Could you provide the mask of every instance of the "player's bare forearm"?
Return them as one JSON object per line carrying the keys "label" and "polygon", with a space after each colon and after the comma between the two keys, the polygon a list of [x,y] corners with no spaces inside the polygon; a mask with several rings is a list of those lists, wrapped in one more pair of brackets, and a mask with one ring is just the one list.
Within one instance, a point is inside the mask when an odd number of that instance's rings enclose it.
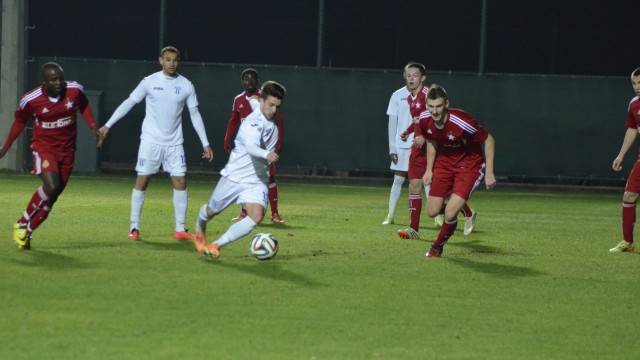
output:
{"label": "player's bare forearm", "polygon": [[487,171],[485,175],[485,180],[486,188],[489,190],[494,189],[497,183],[496,178],[493,172],[494,171]]}
{"label": "player's bare forearm", "polygon": [[495,140],[490,133],[484,143],[485,159],[486,166],[485,171],[485,181],[487,189],[493,189],[496,185],[496,179],[494,173],[494,166],[495,144]]}
{"label": "player's bare forearm", "polygon": [[638,135],[638,131],[633,128],[628,128],[625,134],[622,146],[619,153],[613,162],[612,167],[614,171],[622,171],[622,163],[626,154],[631,147],[635,142]]}

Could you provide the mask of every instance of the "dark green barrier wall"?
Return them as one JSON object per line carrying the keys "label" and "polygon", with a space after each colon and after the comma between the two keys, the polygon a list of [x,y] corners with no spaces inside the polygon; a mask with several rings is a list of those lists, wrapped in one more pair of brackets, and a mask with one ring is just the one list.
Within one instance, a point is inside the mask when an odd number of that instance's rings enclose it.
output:
{"label": "dark green barrier wall", "polygon": [[[512,179],[595,178],[622,178],[626,175],[637,155],[635,146],[628,154],[624,172],[618,175],[610,169],[611,162],[619,150],[625,130],[624,123],[628,104],[633,94],[628,78],[563,77],[512,75],[482,75],[430,73],[427,83],[437,82],[447,89],[453,107],[459,107],[474,115],[496,138],[497,148],[496,174]],[[336,171],[350,171],[352,175],[385,175],[388,168],[387,123],[386,110],[390,94],[403,85],[401,71],[394,72],[256,66],[262,81],[272,79],[280,82],[289,90],[282,109],[285,121],[285,144],[279,168],[284,171],[297,170],[301,173],[332,173]],[[222,143],[234,96],[241,92],[240,79],[241,66],[183,63],[179,71],[195,84],[202,113],[216,158],[212,164],[202,164],[199,160],[201,148],[186,111],[184,115],[185,148],[191,169],[220,170],[228,158],[222,149]],[[100,121],[103,125],[113,111],[128,95],[143,77],[160,69],[156,62],[136,62],[105,60],[56,59],[64,68],[66,78],[79,81],[88,90],[103,91]],[[139,104],[112,129],[101,159],[113,163],[134,163],[145,105]],[[30,87],[39,82],[38,68],[50,58],[38,58],[30,68]]]}

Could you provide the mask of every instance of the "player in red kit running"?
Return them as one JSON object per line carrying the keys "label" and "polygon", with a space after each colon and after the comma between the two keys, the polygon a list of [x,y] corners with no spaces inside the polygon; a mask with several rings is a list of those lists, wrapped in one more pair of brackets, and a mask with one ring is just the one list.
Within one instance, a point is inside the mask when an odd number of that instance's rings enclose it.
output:
{"label": "player in red kit running", "polygon": [[[227,153],[231,153],[233,141],[240,125],[248,115],[252,114],[252,109],[249,101],[251,97],[259,97],[260,93],[258,87],[258,72],[252,68],[248,68],[243,70],[241,77],[242,84],[245,90],[234,98],[232,113],[230,118],[228,124],[224,141],[224,149]],[[278,188],[275,179],[275,163],[272,163],[269,173],[268,193],[269,203],[272,214],[272,222],[279,224],[285,224],[286,221],[279,215],[278,208]],[[279,155],[282,149],[283,129],[283,119],[279,110],[276,115],[276,123],[279,132],[279,136],[275,151]],[[246,208],[242,207],[241,213],[231,220],[236,221],[241,220],[247,216]]]}
{"label": "player in red kit running", "polygon": [[[610,252],[630,252],[634,250],[633,239],[633,235],[636,218],[636,206],[640,193],[640,156],[630,172],[623,197],[622,216],[622,230],[623,240],[614,247],[610,249]],[[618,171],[622,170],[622,163],[625,155],[634,143],[638,136],[640,129],[640,67],[634,70],[631,74],[631,80],[632,86],[636,95],[631,101],[628,108],[628,114],[625,123],[627,127],[622,146],[618,155],[614,160],[612,166],[613,170]]]}
{"label": "player in red kit running", "polygon": [[[457,216],[469,198],[471,194],[485,177],[486,189],[493,189],[496,185],[496,179],[494,173],[495,142],[492,136],[480,126],[474,118],[462,110],[448,108],[449,104],[447,93],[440,85],[432,84],[427,95],[427,109],[431,115],[420,120],[420,132],[427,140],[427,167],[423,179],[425,185],[431,184],[427,208],[428,216],[433,217],[439,213],[444,203],[445,198],[449,197],[445,209],[445,221],[436,239],[430,249],[426,254],[427,257],[440,257],[443,251],[443,247],[453,234],[457,226]],[[482,151],[482,144],[484,144],[484,158]]]}
{"label": "player in red kit running", "polygon": [[98,140],[98,148],[102,143],[102,139],[98,134],[91,108],[81,85],[74,81],[65,81],[62,68],[56,63],[51,62],[43,65],[41,69],[42,85],[26,93],[22,98],[14,116],[14,121],[4,145],[0,150],[0,159],[4,156],[30,120],[34,123],[31,147],[34,163],[34,173],[42,179],[42,185],[34,193],[24,213],[14,226],[13,237],[20,249],[30,250],[32,233],[45,221],[56,201],[67,185],[73,168],[76,145],[77,124],[76,119],[77,111],[81,112],[83,117]]}

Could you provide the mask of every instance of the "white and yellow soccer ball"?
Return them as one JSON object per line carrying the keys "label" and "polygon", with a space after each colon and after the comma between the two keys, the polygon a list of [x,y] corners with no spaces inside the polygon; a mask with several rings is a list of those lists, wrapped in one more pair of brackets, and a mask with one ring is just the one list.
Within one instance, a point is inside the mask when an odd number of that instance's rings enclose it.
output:
{"label": "white and yellow soccer ball", "polygon": [[252,255],[256,258],[260,260],[269,260],[275,257],[278,251],[278,241],[272,234],[266,233],[257,233],[253,238],[251,242],[250,249]]}

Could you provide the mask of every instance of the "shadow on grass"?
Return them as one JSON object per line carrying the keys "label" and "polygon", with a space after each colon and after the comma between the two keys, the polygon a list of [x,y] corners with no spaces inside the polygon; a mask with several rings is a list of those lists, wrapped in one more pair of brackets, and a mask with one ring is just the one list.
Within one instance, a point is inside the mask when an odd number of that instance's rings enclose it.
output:
{"label": "shadow on grass", "polygon": [[[544,273],[527,267],[501,264],[493,262],[487,262],[477,261],[467,258],[459,258],[447,258],[447,261],[461,266],[477,272],[503,278],[515,278],[537,276],[545,275]],[[474,254],[502,254],[502,251],[495,247],[483,245],[478,241],[463,241],[449,243],[444,247],[453,246],[467,249]],[[514,255],[512,252],[510,255]]]}
{"label": "shadow on grass", "polygon": [[283,230],[281,231],[288,230],[300,230],[305,229],[308,227],[298,225],[284,224],[276,224],[269,221],[265,218],[265,220],[258,225],[255,230],[259,232],[267,232],[265,231],[261,231],[261,228],[272,229]]}
{"label": "shadow on grass", "polygon": [[490,262],[480,262],[468,259],[454,258],[447,258],[447,261],[461,266],[477,272],[502,278],[516,278],[540,276],[545,274],[542,272],[525,267],[519,266],[507,265]]}
{"label": "shadow on grass", "polygon": [[156,249],[163,250],[171,251],[182,250],[191,251],[195,251],[195,247],[193,241],[187,240],[179,240],[181,241],[170,239],[172,240],[164,240],[164,239],[157,241],[150,241],[141,239],[134,242],[150,246]]}
{"label": "shadow on grass", "polygon": [[474,253],[499,254],[503,252],[498,248],[481,244],[479,240],[473,240],[471,241],[467,240],[463,237],[464,238],[452,238],[452,240],[445,245],[445,251],[448,246],[464,248]]}
{"label": "shadow on grass", "polygon": [[29,267],[37,267],[63,269],[82,269],[91,267],[89,263],[83,262],[76,258],[58,253],[42,250],[34,249],[27,251],[21,250],[20,253],[7,260],[22,266]]}
{"label": "shadow on grass", "polygon": [[253,264],[249,264],[228,262],[225,263],[224,260],[212,262],[208,260],[204,260],[221,267],[254,275],[258,277],[285,282],[294,283],[300,286],[311,287],[321,287],[326,285],[288,270],[282,268],[282,265],[275,261],[259,261]]}

